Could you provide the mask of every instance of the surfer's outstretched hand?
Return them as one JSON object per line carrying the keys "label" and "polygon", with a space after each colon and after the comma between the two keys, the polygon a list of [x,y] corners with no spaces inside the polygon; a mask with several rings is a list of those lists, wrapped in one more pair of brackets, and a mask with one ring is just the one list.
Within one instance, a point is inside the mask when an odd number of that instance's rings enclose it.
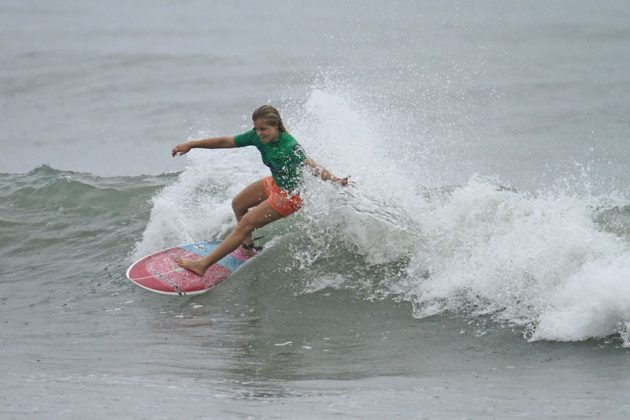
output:
{"label": "surfer's outstretched hand", "polygon": [[190,144],[188,143],[183,143],[176,146],[172,149],[172,156],[174,157],[177,155],[181,156],[189,152],[192,148]]}
{"label": "surfer's outstretched hand", "polygon": [[336,178],[335,181],[336,182],[340,184],[341,186],[346,187],[356,187],[356,183],[350,180],[350,176],[348,176],[344,178]]}

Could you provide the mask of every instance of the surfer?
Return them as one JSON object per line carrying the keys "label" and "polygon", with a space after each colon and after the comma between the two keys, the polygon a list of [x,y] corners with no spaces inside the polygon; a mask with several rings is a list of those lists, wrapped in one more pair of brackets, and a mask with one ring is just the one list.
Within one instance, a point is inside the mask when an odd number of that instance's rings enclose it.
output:
{"label": "surfer", "polygon": [[303,168],[307,169],[313,174],[325,180],[345,186],[349,185],[349,177],[339,178],[307,156],[301,146],[287,131],[277,109],[270,105],[265,105],[256,109],[251,117],[255,128],[240,135],[211,138],[179,144],[172,151],[172,156],[184,155],[194,148],[205,148],[210,149],[254,146],[259,150],[264,164],[270,168],[272,175],[259,180],[246,187],[233,198],[232,205],[237,221],[236,227],[211,254],[201,259],[193,260],[178,258],[174,260],[178,265],[201,276],[205,274],[208,268],[233,251],[240,247],[242,251],[250,255],[255,252],[252,237],[252,231],[276,220],[287,217],[297,211],[304,204],[298,192],[302,184]]}

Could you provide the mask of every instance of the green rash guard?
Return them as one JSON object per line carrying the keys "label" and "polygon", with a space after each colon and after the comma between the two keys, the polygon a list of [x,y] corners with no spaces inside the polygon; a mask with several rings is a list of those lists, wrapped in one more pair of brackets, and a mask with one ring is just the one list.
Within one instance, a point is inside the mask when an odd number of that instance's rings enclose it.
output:
{"label": "green rash guard", "polygon": [[277,139],[267,144],[261,142],[259,137],[253,129],[244,133],[234,136],[235,147],[254,146],[260,151],[262,158],[264,164],[270,168],[275,182],[282,190],[290,192],[295,190],[302,186],[303,167],[306,156],[304,151],[297,141],[289,134],[285,132],[280,133]]}

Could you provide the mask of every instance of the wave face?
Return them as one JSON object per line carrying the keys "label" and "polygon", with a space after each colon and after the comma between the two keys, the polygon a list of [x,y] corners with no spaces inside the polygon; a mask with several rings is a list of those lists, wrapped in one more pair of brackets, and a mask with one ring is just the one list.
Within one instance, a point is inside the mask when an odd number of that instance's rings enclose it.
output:
{"label": "wave face", "polygon": [[[304,195],[307,205],[296,216],[264,228],[261,232],[292,261],[290,269],[300,280],[297,293],[311,293],[327,288],[352,290],[368,299],[394,299],[411,302],[415,318],[454,313],[473,318],[491,318],[500,323],[520,328],[528,340],[578,341],[618,334],[629,346],[630,297],[630,202],[621,194],[595,194],[582,187],[589,181],[572,175],[537,191],[521,191],[504,186],[497,180],[476,175],[457,185],[448,184],[453,176],[433,144],[413,144],[393,119],[389,124],[365,106],[361,106],[336,89],[314,89],[304,103],[292,104],[285,116],[292,131],[313,158],[340,175],[351,174],[357,188],[342,190],[308,176]],[[241,188],[265,173],[256,154],[240,151],[191,153],[188,166],[175,181],[153,196],[151,212],[141,241],[136,246],[135,257],[175,243],[225,236],[234,225],[229,201]],[[417,151],[432,151],[424,156]]]}
{"label": "wave face", "polygon": [[129,246],[143,229],[149,208],[148,200],[174,177],[170,175],[102,178],[88,174],[59,170],[43,165],[25,174],[0,174],[0,231],[3,245],[0,250],[3,261],[3,278],[8,281],[19,281],[25,274],[34,277],[44,275],[48,278],[64,279],[72,275],[89,273],[113,264],[129,251]]}

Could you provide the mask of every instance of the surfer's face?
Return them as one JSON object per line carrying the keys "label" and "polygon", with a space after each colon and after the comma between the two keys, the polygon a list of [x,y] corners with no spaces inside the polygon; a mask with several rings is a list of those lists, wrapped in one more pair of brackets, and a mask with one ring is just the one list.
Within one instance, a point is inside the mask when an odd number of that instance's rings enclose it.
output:
{"label": "surfer's face", "polygon": [[262,143],[269,143],[277,138],[279,133],[278,127],[268,125],[263,119],[259,119],[254,122],[254,128]]}

